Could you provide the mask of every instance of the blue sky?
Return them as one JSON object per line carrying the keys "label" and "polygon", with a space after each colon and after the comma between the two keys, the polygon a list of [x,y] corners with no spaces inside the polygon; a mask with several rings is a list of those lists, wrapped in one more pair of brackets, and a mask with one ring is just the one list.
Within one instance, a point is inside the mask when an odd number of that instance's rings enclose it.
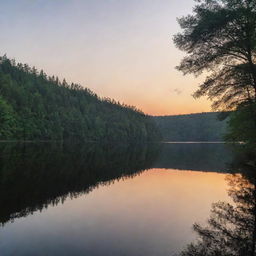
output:
{"label": "blue sky", "polygon": [[175,48],[172,42],[172,36],[180,30],[176,18],[190,13],[194,4],[193,0],[56,0],[0,0],[0,26],[1,32],[0,36],[1,44],[0,53],[24,63],[44,69],[48,74],[57,75],[61,78],[65,78],[69,81],[76,82],[90,88],[101,96],[111,97],[128,104],[135,105],[147,113],[152,114],[175,114],[208,111],[210,103],[204,99],[195,101],[191,96],[200,81],[191,76],[184,76],[174,69],[184,54]]}

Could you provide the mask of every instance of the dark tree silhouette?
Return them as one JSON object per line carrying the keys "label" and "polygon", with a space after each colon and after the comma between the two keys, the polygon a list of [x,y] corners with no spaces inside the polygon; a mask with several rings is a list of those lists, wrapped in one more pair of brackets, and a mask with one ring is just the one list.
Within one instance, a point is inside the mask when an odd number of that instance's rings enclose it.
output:
{"label": "dark tree silhouette", "polygon": [[[213,109],[226,110],[238,110],[245,108],[248,113],[250,113],[250,119],[254,121],[249,123],[252,130],[256,130],[256,0],[198,0],[192,14],[178,20],[183,31],[174,37],[174,41],[177,47],[188,54],[181,62],[177,68],[185,74],[191,73],[198,75],[207,70],[208,75],[205,80],[194,94],[194,97],[208,96],[209,99],[213,101],[212,105]],[[234,123],[244,124],[241,116],[234,116]],[[241,132],[237,135],[231,128],[231,137],[239,140]],[[238,130],[247,130],[243,127]]]}

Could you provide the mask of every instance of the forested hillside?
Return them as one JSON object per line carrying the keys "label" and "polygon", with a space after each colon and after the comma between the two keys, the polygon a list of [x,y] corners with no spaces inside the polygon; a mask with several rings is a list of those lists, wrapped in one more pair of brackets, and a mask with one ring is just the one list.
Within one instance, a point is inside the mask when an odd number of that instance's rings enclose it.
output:
{"label": "forested hillside", "polygon": [[227,119],[221,122],[218,118],[218,113],[211,112],[209,113],[191,114],[187,115],[167,116],[159,116],[153,117],[161,134],[164,141],[223,141],[223,137],[225,133],[227,125]]}
{"label": "forested hillside", "polygon": [[4,56],[0,58],[0,139],[43,140],[52,140],[75,139],[86,141],[97,141],[101,140],[114,141],[145,141],[157,139],[157,131],[152,119],[133,107],[118,103],[113,100],[100,98],[94,93],[88,89],[76,84],[68,84],[64,79],[61,83],[56,76],[49,77],[42,71],[38,72],[35,68],[31,68],[27,65],[20,64],[16,64],[14,60],[10,60]]}

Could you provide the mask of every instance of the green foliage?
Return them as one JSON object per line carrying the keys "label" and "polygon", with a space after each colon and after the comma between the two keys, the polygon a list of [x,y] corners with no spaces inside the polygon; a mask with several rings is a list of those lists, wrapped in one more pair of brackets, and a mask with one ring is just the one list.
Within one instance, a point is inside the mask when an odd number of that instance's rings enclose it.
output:
{"label": "green foliage", "polygon": [[249,143],[255,143],[256,141],[256,118],[255,120],[256,107],[252,105],[244,107],[240,107],[238,110],[231,114],[230,119],[228,123],[228,131],[226,137],[227,141],[241,141]]}
{"label": "green foliage", "polygon": [[158,136],[157,131],[151,119],[140,111],[133,107],[122,104],[110,99],[101,98],[88,89],[76,84],[68,84],[65,80],[61,83],[57,77],[49,77],[42,71],[38,72],[35,68],[31,68],[26,64],[15,64],[15,60],[9,60],[5,56],[0,59],[0,104],[1,110],[0,115],[1,121],[0,125],[1,139],[42,140],[57,140],[72,139],[84,141],[119,141],[123,142],[157,140]]}
{"label": "green foliage", "polygon": [[174,38],[175,45],[188,54],[177,68],[186,74],[191,73],[198,75],[203,71],[207,71],[209,75],[194,95],[196,97],[207,96],[213,101],[213,107],[219,109],[234,109],[242,104],[250,104],[255,102],[256,98],[256,0],[199,0],[193,10],[193,14],[179,19],[179,23],[182,29],[182,33],[177,34]]}
{"label": "green foliage", "polygon": [[223,137],[226,130],[227,123],[226,119],[222,121],[218,120],[218,113],[202,113],[200,114],[181,115],[175,116],[164,116],[154,117],[155,121],[164,141],[223,141]]}
{"label": "green foliage", "polygon": [[0,96],[0,139],[6,138],[4,139],[6,139],[10,138],[15,135],[16,131],[17,132],[15,116],[13,111],[10,105],[8,105]]}

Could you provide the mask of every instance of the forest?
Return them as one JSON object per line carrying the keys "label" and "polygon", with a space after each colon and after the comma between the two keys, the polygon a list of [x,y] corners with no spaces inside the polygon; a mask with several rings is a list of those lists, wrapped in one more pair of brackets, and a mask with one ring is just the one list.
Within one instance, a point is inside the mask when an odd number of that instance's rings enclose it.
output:
{"label": "forest", "polygon": [[221,114],[214,112],[210,112],[208,113],[190,114],[186,115],[168,116],[157,116],[153,117],[160,132],[164,141],[223,141],[227,130],[228,124],[228,117],[224,120],[220,120],[219,115]]}
{"label": "forest", "polygon": [[73,83],[69,84],[66,80],[60,81],[58,77],[54,76],[47,76],[43,70],[39,71],[34,67],[32,68],[25,64],[17,63],[4,56],[0,58],[0,140],[61,140],[68,139],[86,141],[118,141],[122,142],[139,141],[143,142],[151,140],[157,140],[159,136],[155,125],[151,118],[139,110],[134,107],[120,103],[108,98],[101,98],[89,89]]}

